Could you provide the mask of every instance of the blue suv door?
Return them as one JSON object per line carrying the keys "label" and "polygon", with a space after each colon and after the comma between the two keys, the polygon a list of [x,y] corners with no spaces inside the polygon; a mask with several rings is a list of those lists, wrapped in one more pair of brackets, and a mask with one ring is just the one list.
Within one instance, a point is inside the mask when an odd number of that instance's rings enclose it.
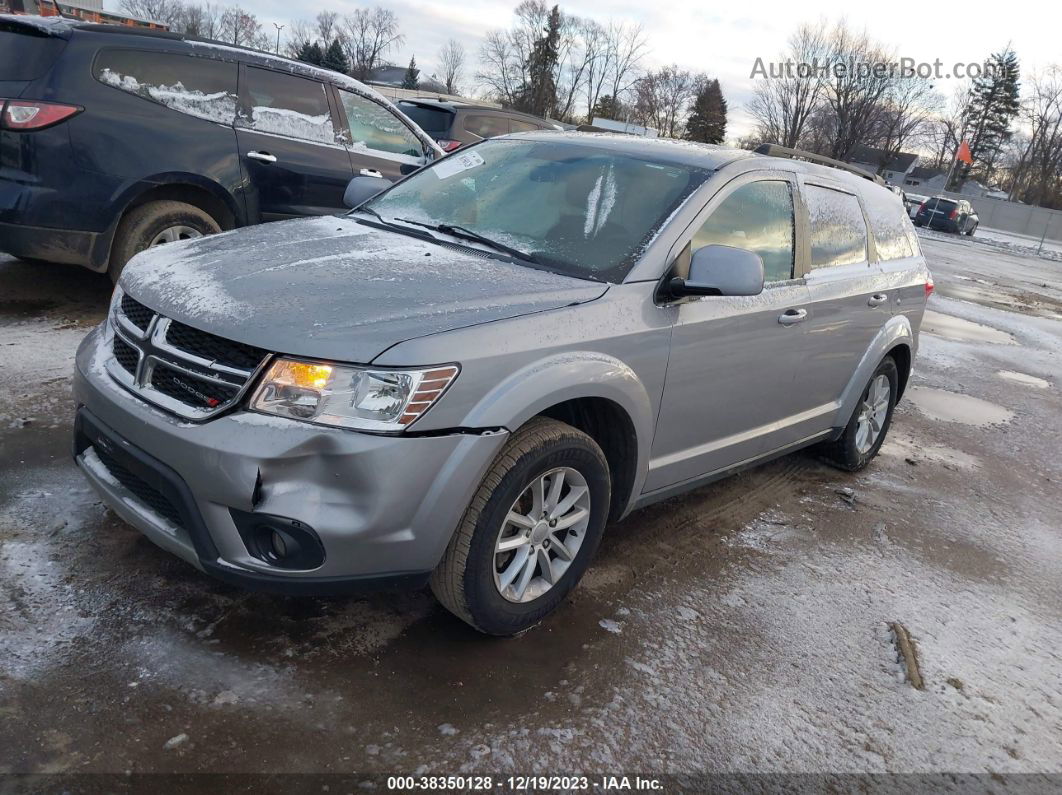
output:
{"label": "blue suv door", "polygon": [[247,196],[249,217],[268,221],[299,216],[328,214],[343,210],[343,193],[352,176],[352,167],[346,150],[337,133],[338,124],[327,86],[320,81],[244,64],[240,73],[240,111],[237,116],[236,131],[241,164],[249,186]]}

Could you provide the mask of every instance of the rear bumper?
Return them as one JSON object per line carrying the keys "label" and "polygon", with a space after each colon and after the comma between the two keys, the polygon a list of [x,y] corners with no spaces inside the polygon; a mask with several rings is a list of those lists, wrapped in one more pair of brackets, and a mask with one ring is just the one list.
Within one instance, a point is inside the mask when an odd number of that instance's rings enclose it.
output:
{"label": "rear bumper", "polygon": [[955,233],[959,231],[958,222],[945,218],[934,217],[928,220],[923,216],[917,216],[913,219],[916,226],[925,226],[933,230]]}
{"label": "rear bumper", "polygon": [[[110,353],[101,328],[88,335],[78,352],[74,391],[79,408],[74,443],[75,461],[108,506],[158,545],[220,579],[245,587],[290,593],[331,593],[422,585],[437,564],[485,472],[507,438],[505,432],[411,437],[375,436],[237,411],[200,424],[182,421],[139,400],[112,380],[103,366]],[[324,552],[323,561],[310,570],[288,570],[262,558],[241,530],[244,516],[271,525],[270,517],[282,517],[314,534]]]}
{"label": "rear bumper", "polygon": [[97,271],[106,270],[110,237],[105,233],[28,226],[11,223],[0,223],[0,251],[19,257],[39,259],[52,262],[84,266]]}

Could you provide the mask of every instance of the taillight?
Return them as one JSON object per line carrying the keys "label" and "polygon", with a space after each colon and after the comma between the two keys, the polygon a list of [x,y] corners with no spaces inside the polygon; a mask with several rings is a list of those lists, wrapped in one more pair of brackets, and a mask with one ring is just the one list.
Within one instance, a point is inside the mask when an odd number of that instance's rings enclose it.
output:
{"label": "taillight", "polygon": [[440,139],[436,141],[444,151],[448,153],[460,148],[462,144],[460,141],[445,139]]}
{"label": "taillight", "polygon": [[927,275],[927,280],[925,284],[925,295],[927,299],[933,293],[935,286],[934,281],[931,274]]}
{"label": "taillight", "polygon": [[77,106],[57,103],[19,100],[0,100],[3,105],[3,111],[0,117],[0,128],[19,131],[38,130],[49,127],[65,120],[81,112],[84,108]]}
{"label": "taillight", "polygon": [[955,208],[948,216],[950,220],[953,220],[957,218],[958,214],[957,208],[956,210]]}
{"label": "taillight", "polygon": [[919,214],[924,212],[926,208],[926,203],[924,202],[920,204],[916,214]]}

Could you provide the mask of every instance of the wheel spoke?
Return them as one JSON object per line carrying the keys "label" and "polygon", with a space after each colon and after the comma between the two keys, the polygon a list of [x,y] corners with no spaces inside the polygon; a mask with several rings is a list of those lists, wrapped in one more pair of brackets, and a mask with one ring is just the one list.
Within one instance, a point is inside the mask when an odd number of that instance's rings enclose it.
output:
{"label": "wheel spoke", "polygon": [[523,529],[532,529],[534,525],[534,520],[530,517],[512,510],[511,509],[506,519],[507,523],[514,525]]}
{"label": "wheel spoke", "polygon": [[565,544],[555,532],[550,535],[551,544],[551,548],[557,553],[558,557],[562,558],[566,561],[570,561],[574,558],[572,554]]}
{"label": "wheel spoke", "polygon": [[549,513],[554,513],[559,503],[564,483],[564,470],[558,470],[550,475],[550,487],[547,495],[545,499],[545,510]]}
{"label": "wheel spoke", "polygon": [[521,600],[536,570],[538,561],[537,556],[529,555],[525,555],[524,564],[519,579],[513,587],[515,596]]}
{"label": "wheel spoke", "polygon": [[573,486],[565,497],[555,508],[554,515],[558,517],[564,517],[582,496],[587,493],[588,488],[584,486]]}
{"label": "wheel spoke", "polygon": [[589,513],[585,508],[576,508],[563,516],[555,522],[554,530],[562,530],[570,528],[577,524],[587,517]]}
{"label": "wheel spoke", "polygon": [[540,548],[538,551],[538,563],[543,577],[549,585],[553,585],[555,582],[554,574],[552,568],[552,563],[547,550]]}
{"label": "wheel spoke", "polygon": [[520,533],[502,540],[497,544],[495,555],[506,553],[520,548],[530,543],[528,538],[524,534]]}
{"label": "wheel spoke", "polygon": [[539,477],[534,480],[530,486],[532,494],[532,509],[530,515],[536,518],[542,516],[545,510],[544,477]]}
{"label": "wheel spoke", "polygon": [[509,587],[520,573],[525,569],[529,556],[530,546],[525,546],[518,549],[516,554],[503,573],[501,573],[498,579],[499,590],[503,591]]}

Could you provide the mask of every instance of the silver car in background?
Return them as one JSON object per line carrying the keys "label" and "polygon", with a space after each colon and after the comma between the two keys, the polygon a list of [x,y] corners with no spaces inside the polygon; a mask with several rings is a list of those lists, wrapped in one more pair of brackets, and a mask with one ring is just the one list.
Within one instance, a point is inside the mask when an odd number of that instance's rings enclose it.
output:
{"label": "silver car in background", "polygon": [[899,198],[870,178],[803,160],[673,141],[565,133],[529,133],[492,139],[437,162],[381,192],[347,215],[277,223],[163,247],[137,256],[121,276],[108,319],[88,336],[77,353],[75,453],[77,464],[113,510],[164,548],[228,583],[299,593],[429,584],[445,607],[482,632],[506,636],[528,628],[556,608],[585,572],[608,521],[750,465],[810,445],[843,469],[858,470],[878,452],[909,377],[931,278]]}

